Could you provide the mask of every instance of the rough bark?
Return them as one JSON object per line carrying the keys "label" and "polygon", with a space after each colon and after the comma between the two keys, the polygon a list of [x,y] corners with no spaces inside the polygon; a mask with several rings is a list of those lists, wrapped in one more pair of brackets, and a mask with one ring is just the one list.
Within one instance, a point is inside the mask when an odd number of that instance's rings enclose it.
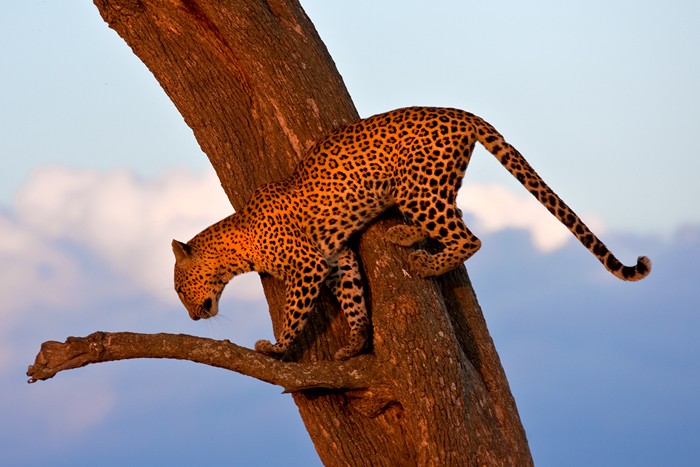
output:
{"label": "rough bark", "polygon": [[340,363],[321,361],[310,364],[284,363],[225,340],[221,341],[179,334],[143,334],[124,332],[109,333],[96,332],[83,338],[70,337],[63,343],[52,341],[44,342],[34,364],[28,368],[29,383],[52,378],[61,371],[83,367],[90,364],[137,358],[160,358],[183,359],[240,373],[284,388],[286,392],[296,392],[311,388],[320,389],[364,390],[377,384],[370,371],[373,364],[371,357],[364,356]]}
{"label": "rough bark", "polygon": [[[381,233],[398,220],[391,213],[369,227],[355,243],[362,260],[373,323],[373,354],[351,364],[371,375],[371,383],[340,390],[321,385],[294,393],[294,398],[321,460],[328,465],[532,465],[527,442],[507,381],[464,267],[436,279],[422,280],[409,276],[404,260],[408,252],[385,241]],[[148,67],[186,120],[215,169],[234,207],[241,208],[257,185],[287,176],[306,149],[331,128],[357,118],[357,113],[330,56],[299,4],[293,0],[148,0],[94,0],[102,16]],[[328,360],[347,338],[347,326],[328,293],[324,295],[292,355],[304,367]],[[263,277],[274,329],[278,328],[282,306],[282,285]],[[350,367],[337,367],[341,375]],[[189,358],[185,351],[176,358]]]}

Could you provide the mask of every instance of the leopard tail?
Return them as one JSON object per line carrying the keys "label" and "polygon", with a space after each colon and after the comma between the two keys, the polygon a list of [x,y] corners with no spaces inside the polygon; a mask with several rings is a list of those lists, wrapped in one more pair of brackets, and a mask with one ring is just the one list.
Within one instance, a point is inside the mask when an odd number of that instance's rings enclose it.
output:
{"label": "leopard tail", "polygon": [[506,141],[495,128],[477,116],[473,116],[478,141],[499,160],[502,165],[543,205],[561,222],[565,225],[584,246],[599,259],[605,268],[618,278],[628,281],[637,281],[647,276],[651,270],[651,261],[646,256],[640,256],[634,266],[623,265],[569,207],[544,181],[518,151]]}

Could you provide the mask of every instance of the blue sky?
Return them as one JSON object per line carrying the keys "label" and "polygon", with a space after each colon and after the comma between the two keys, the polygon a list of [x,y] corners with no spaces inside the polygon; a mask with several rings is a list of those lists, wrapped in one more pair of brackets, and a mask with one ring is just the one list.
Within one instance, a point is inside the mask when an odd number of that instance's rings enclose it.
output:
{"label": "blue sky", "polygon": [[[692,148],[700,114],[700,58],[695,51],[700,34],[697,27],[700,7],[692,1],[642,2],[596,1],[578,5],[550,2],[333,2],[303,2],[330,50],[362,116],[402,106],[420,104],[456,106],[477,113],[492,122],[575,208],[597,212],[611,228],[630,228],[640,232],[668,234],[683,223],[700,221],[700,211],[678,200],[698,199],[700,192],[694,173],[700,172],[700,160]],[[0,175],[0,202],[7,206],[32,169],[46,163],[102,169],[125,167],[147,177],[174,165],[209,170],[186,126],[148,71],[117,36],[102,23],[91,2],[7,2],[0,7],[1,44],[5,52],[0,122],[0,151],[14,155]],[[483,154],[471,163],[469,180],[515,184],[490,156]]]}
{"label": "blue sky", "polygon": [[[327,44],[362,116],[406,105],[447,105],[474,111],[494,124],[626,263],[645,253],[655,262],[648,280],[628,285],[611,277],[578,245],[483,150],[474,157],[460,202],[471,226],[485,245],[467,265],[510,381],[538,465],[698,465],[695,435],[700,428],[700,368],[698,274],[694,266],[700,259],[700,164],[694,138],[700,126],[700,5],[692,1],[592,2],[576,5],[553,2],[302,2],[304,6]],[[281,389],[226,372],[181,362],[124,362],[94,366],[60,375],[49,382],[26,386],[23,374],[42,341],[104,330],[181,332],[227,339],[246,345],[271,336],[269,320],[254,274],[235,279],[224,295],[220,319],[191,323],[171,291],[169,239],[186,239],[230,210],[214,176],[190,131],[148,71],[86,1],[25,1],[0,5],[0,42],[4,62],[0,80],[0,239],[0,393],[0,465],[88,465],[98,459],[107,465],[287,463],[313,466],[315,454],[289,396],[279,395]]]}

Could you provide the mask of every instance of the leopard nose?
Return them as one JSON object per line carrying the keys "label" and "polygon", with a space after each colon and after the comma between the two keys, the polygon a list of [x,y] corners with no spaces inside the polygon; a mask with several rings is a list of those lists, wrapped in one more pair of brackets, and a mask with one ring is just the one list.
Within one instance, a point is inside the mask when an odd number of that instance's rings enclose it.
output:
{"label": "leopard nose", "polygon": [[200,317],[195,315],[192,315],[191,318],[192,320],[196,321],[200,320]]}

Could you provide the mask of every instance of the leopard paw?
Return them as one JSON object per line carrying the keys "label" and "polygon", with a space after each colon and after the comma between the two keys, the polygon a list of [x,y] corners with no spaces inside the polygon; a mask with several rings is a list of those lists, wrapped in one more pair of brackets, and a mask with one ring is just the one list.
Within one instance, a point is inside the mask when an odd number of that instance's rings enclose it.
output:
{"label": "leopard paw", "polygon": [[255,350],[260,353],[274,358],[279,359],[283,356],[286,350],[287,349],[279,344],[273,344],[267,340],[258,340],[255,344]]}

